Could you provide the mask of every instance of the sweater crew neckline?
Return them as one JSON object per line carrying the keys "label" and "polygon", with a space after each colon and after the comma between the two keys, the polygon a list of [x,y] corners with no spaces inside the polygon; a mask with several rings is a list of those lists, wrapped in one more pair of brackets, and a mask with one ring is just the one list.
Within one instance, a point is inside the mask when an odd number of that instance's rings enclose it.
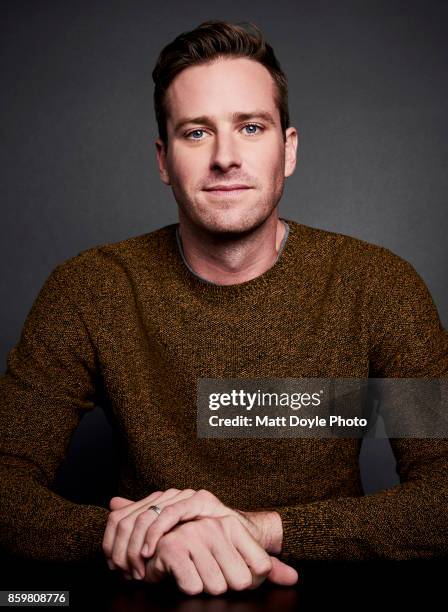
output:
{"label": "sweater crew neckline", "polygon": [[178,230],[179,224],[173,224],[172,238],[174,245],[176,264],[177,271],[183,280],[190,288],[210,297],[241,296],[247,293],[264,288],[268,288],[279,277],[286,273],[286,270],[291,261],[292,243],[299,224],[295,223],[288,219],[280,218],[285,224],[285,232],[274,264],[262,274],[243,282],[229,285],[221,285],[203,278],[193,271],[186,260],[184,255]]}

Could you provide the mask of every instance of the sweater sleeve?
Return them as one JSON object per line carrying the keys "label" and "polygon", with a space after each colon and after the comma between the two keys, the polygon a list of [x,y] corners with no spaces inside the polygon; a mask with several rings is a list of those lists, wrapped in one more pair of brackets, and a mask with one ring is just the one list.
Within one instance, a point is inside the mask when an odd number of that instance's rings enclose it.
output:
{"label": "sweater sleeve", "polygon": [[72,503],[51,490],[56,471],[64,460],[71,438],[83,415],[95,407],[97,366],[94,348],[75,301],[71,300],[68,277],[62,264],[54,269],[45,282],[33,304],[24,324],[18,344],[8,353],[6,373],[0,378],[0,544],[7,553],[29,559],[49,561],[85,561],[93,559],[102,552],[102,539],[109,511],[102,507]]}
{"label": "sweater sleeve", "polygon": [[[281,517],[283,526],[282,556],[299,560],[356,560],[379,559],[402,560],[448,556],[448,440],[444,438],[389,438],[401,484],[365,496],[332,498],[301,505],[275,508]],[[371,334],[370,364],[372,376],[387,378],[448,378],[448,333],[442,327],[436,307],[424,282],[409,263],[384,248],[370,280],[371,298],[366,311]]]}

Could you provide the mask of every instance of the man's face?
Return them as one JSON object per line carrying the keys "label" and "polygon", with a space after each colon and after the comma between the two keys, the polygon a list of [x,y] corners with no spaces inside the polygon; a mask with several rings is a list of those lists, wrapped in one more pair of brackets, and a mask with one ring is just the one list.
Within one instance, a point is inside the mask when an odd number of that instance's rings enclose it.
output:
{"label": "man's face", "polygon": [[282,195],[284,179],[295,170],[297,135],[295,128],[288,128],[286,143],[283,138],[279,112],[274,101],[275,84],[268,70],[258,62],[244,58],[227,58],[211,63],[189,67],[177,75],[166,92],[168,145],[168,151],[164,150],[163,144],[158,138],[156,145],[161,178],[166,184],[170,184],[182,215],[195,225],[214,233],[240,233],[259,226],[270,216]]}

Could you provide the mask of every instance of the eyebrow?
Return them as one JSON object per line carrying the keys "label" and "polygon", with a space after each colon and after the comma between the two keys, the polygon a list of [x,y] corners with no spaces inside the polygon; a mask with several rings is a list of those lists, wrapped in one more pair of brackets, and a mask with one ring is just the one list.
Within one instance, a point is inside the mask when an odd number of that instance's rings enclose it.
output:
{"label": "eyebrow", "polygon": [[[273,117],[269,112],[256,110],[249,112],[236,112],[232,114],[232,118],[233,122],[246,121],[256,119],[260,119],[273,126],[276,125]],[[201,116],[188,118],[183,118],[178,121],[174,129],[176,133],[184,126],[187,124],[194,124],[213,125],[214,121],[212,117],[204,115]]]}

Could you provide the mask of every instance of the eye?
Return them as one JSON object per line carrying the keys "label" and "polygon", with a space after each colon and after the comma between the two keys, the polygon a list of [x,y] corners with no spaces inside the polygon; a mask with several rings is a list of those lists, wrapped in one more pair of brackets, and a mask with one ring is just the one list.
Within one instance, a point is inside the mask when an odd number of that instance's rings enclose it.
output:
{"label": "eye", "polygon": [[196,129],[186,134],[186,137],[193,140],[200,140],[201,138],[192,137],[192,135],[200,133],[202,133],[205,131],[202,129]]}
{"label": "eye", "polygon": [[250,123],[252,124],[247,124],[242,128],[245,130],[248,128],[254,128],[256,129],[252,129],[248,132],[246,132],[246,134],[253,135],[260,133],[254,130],[256,130],[257,129],[261,131],[263,130],[262,126],[256,124]]}
{"label": "eye", "polygon": [[[264,130],[264,128],[256,123],[247,123],[241,128],[244,130],[247,128],[258,128],[259,131],[257,132],[253,130],[249,132],[246,132],[247,135],[255,135],[259,134],[259,132]],[[198,129],[190,131],[184,136],[190,140],[204,140],[201,138],[195,138],[192,134],[197,134],[201,132],[206,132],[202,128],[198,128]]]}

